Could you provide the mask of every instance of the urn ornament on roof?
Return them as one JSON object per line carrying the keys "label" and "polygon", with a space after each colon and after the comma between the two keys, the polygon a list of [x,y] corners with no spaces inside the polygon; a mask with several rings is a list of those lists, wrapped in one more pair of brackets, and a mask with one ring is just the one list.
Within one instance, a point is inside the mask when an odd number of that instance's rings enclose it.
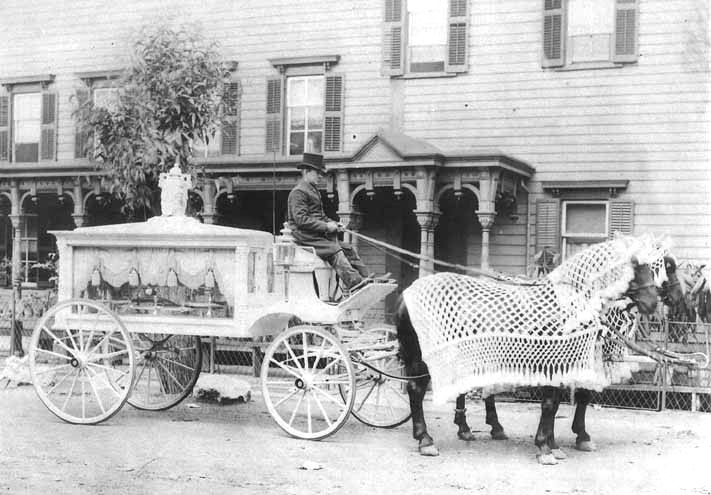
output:
{"label": "urn ornament on roof", "polygon": [[185,216],[189,189],[192,188],[192,182],[189,174],[183,174],[180,168],[178,159],[176,159],[175,165],[166,173],[161,173],[159,177],[159,186],[161,189],[161,211],[163,217],[172,216]]}

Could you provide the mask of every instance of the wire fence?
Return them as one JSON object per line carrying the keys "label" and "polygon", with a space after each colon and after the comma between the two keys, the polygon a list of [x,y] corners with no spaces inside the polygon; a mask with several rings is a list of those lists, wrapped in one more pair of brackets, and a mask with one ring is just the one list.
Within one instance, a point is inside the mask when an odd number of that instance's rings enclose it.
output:
{"label": "wire fence", "polygon": [[[692,368],[680,365],[660,364],[648,358],[632,355],[630,359],[631,377],[626,383],[611,386],[602,391],[593,393],[593,403],[601,406],[653,410],[657,411],[664,409],[711,412],[711,365],[701,368]],[[201,339],[204,372],[259,376],[264,352],[269,343],[269,338],[250,339],[205,337]],[[678,353],[702,352],[708,355],[711,347],[711,323],[670,321],[665,319],[642,320],[636,339],[637,344],[649,348],[657,348]],[[22,352],[28,352],[32,332],[38,319],[54,302],[51,291],[24,291],[16,303],[16,312]],[[0,357],[9,356],[10,348],[12,291],[0,291]],[[523,388],[503,396],[500,400],[533,401],[538,402],[542,398],[540,390],[535,388]],[[383,326],[382,322],[390,319],[390,315],[385,314],[382,308],[376,308],[364,315],[366,327]],[[574,391],[564,389],[561,401],[570,402]]]}

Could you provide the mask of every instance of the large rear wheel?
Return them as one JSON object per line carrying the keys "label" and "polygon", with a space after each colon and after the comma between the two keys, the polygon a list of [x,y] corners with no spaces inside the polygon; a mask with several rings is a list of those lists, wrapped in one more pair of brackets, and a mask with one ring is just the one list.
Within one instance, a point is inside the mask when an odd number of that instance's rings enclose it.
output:
{"label": "large rear wheel", "polygon": [[305,325],[291,328],[276,336],[266,351],[261,371],[262,392],[265,403],[272,417],[283,430],[294,437],[305,439],[320,440],[336,432],[347,420],[353,404],[355,384],[354,371],[347,352],[334,335],[320,328]]}
{"label": "large rear wheel", "polygon": [[67,422],[82,424],[95,424],[107,420],[120,410],[130,394],[134,376],[134,355],[130,336],[123,324],[113,312],[101,304],[87,300],[69,300],[58,304],[49,309],[39,321],[32,335],[30,347],[30,369],[34,387],[40,399],[51,412]]}

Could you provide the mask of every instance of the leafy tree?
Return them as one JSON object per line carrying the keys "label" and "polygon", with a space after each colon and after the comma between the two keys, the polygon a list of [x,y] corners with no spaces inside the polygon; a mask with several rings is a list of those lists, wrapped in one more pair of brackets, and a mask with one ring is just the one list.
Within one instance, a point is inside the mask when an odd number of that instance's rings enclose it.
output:
{"label": "leafy tree", "polygon": [[119,99],[111,108],[98,107],[89,99],[78,98],[79,104],[75,114],[80,131],[87,135],[87,152],[108,172],[105,181],[112,192],[124,201],[126,213],[131,217],[146,216],[158,213],[158,179],[160,173],[168,170],[178,160],[183,171],[195,174],[191,161],[192,143],[201,142],[206,145],[214,136],[222,115],[222,97],[229,71],[222,59],[216,42],[208,42],[195,26],[183,25],[176,28],[160,25],[144,27],[134,43],[129,65],[123,72],[119,80]]}

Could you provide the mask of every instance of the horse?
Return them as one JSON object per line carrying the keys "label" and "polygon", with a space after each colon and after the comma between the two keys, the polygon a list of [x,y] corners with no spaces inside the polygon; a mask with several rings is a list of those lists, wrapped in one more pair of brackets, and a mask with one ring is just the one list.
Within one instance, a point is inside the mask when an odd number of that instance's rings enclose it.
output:
{"label": "horse", "polygon": [[[408,381],[407,387],[413,423],[413,434],[422,455],[438,455],[433,438],[428,434],[421,402],[431,378],[436,401],[457,396],[455,417],[459,439],[470,440],[474,438],[466,422],[463,393],[472,389],[493,386],[543,386],[544,395],[541,418],[534,442],[540,451],[539,460],[548,463],[557,447],[553,433],[553,422],[558,402],[556,398],[560,384],[579,385],[593,384],[593,388],[601,388],[605,379],[596,368],[595,342],[603,329],[600,316],[603,306],[625,294],[644,313],[654,312],[657,302],[657,291],[649,260],[638,261],[641,254],[651,257],[642,240],[630,237],[616,239],[592,246],[569,259],[538,282],[485,280],[448,273],[435,274],[418,280],[401,295],[396,314],[396,325],[401,358]],[[485,398],[486,422],[492,426],[492,438],[507,438],[497,418],[493,395]],[[428,365],[423,358],[434,361],[435,366]]]}
{"label": "horse", "polygon": [[[633,338],[636,328],[633,315],[630,314],[630,307],[617,305],[609,307],[603,317],[604,324],[615,330],[605,342],[608,348],[602,357],[613,366],[623,358],[624,343],[615,338],[614,334],[624,334],[629,338]],[[677,263],[671,255],[664,255],[652,267],[657,282],[657,291],[661,300],[666,306],[673,307],[683,301],[685,294],[677,273]],[[591,401],[592,391],[584,388],[577,388],[573,396],[576,407],[572,424],[572,431],[576,434],[575,449],[588,452],[595,450],[595,446],[586,430],[585,420],[587,407]],[[490,436],[495,440],[503,440],[507,439],[503,426],[499,423],[495,403],[495,394],[484,397],[485,407],[485,422],[491,426]],[[465,393],[457,397],[454,422],[459,427],[458,438],[469,441],[474,439],[466,419]],[[539,456],[539,462],[552,463],[568,456],[558,447],[552,429],[548,444],[551,456]],[[554,419],[560,402],[560,389],[545,389],[542,407],[546,406],[545,401],[552,396],[554,402],[552,406]],[[661,273],[662,267],[665,273]]]}

